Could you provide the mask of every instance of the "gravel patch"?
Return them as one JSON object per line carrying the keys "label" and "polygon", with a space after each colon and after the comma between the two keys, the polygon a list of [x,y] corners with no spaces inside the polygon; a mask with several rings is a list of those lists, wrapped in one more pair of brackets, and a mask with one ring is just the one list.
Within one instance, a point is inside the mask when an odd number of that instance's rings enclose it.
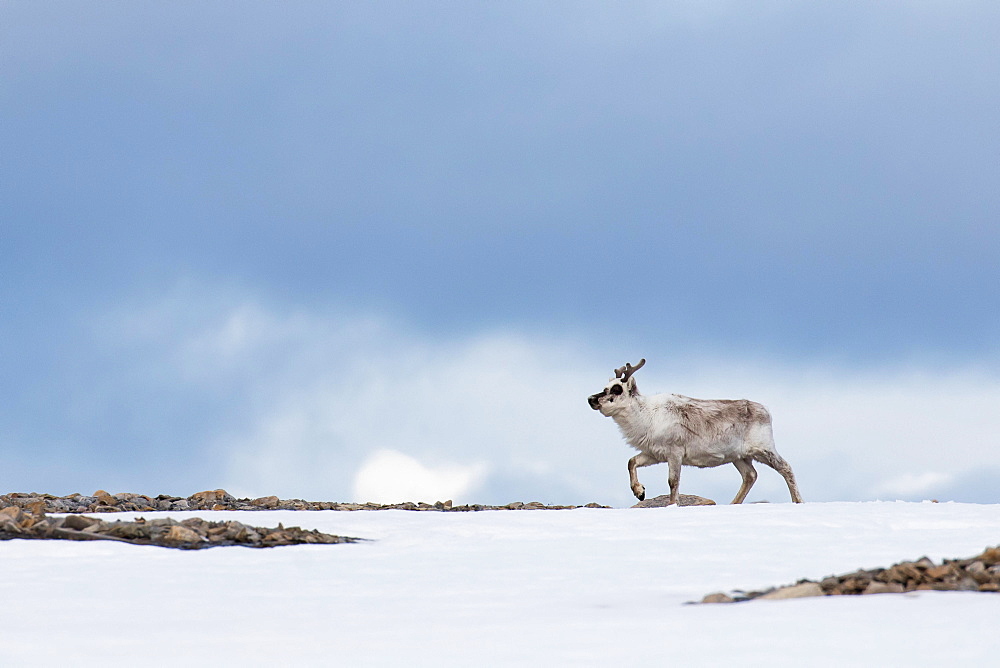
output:
{"label": "gravel patch", "polygon": [[35,513],[87,513],[211,510],[324,510],[347,511],[395,509],[413,511],[466,512],[493,510],[558,510],[581,508],[611,508],[597,503],[589,503],[584,506],[568,505],[548,505],[538,502],[515,502],[500,506],[475,504],[469,505],[453,505],[452,501],[440,501],[434,504],[409,502],[392,504],[325,502],[307,501],[300,499],[279,499],[276,495],[252,499],[235,497],[222,489],[199,492],[187,497],[172,496],[163,494],[155,496],[127,493],[111,494],[101,489],[90,495],[73,494],[65,496],[31,493],[11,493],[0,495],[0,508],[17,507]]}
{"label": "gravel patch", "polygon": [[947,560],[938,565],[926,557],[913,561],[898,563],[890,567],[856,571],[840,575],[829,576],[817,581],[805,579],[791,585],[750,592],[737,591],[730,594],[719,592],[707,595],[700,603],[731,603],[758,599],[773,600],[819,596],[901,593],[926,590],[953,591],[1000,592],[1000,546],[988,548],[978,555],[970,558]]}
{"label": "gravel patch", "polygon": [[259,548],[301,544],[331,544],[355,542],[361,539],[322,533],[316,530],[305,530],[298,527],[286,528],[280,524],[275,528],[254,527],[236,521],[212,522],[197,518],[190,518],[180,521],[169,518],[159,518],[148,521],[142,518],[131,521],[105,521],[95,517],[76,514],[59,517],[48,516],[43,513],[32,513],[15,506],[0,509],[0,540],[21,539],[104,540],[124,542],[139,545],[152,545],[182,549],[202,549],[211,547],[236,545]]}

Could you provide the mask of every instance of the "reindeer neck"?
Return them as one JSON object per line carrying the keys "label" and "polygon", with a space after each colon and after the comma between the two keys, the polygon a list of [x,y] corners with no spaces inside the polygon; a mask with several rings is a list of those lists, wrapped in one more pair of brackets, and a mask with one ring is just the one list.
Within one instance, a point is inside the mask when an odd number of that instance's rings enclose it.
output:
{"label": "reindeer neck", "polygon": [[651,416],[644,397],[641,395],[633,397],[627,409],[615,415],[614,420],[627,443],[634,448],[642,450],[648,445],[648,441]]}
{"label": "reindeer neck", "polygon": [[646,400],[643,395],[637,394],[630,397],[628,405],[625,409],[613,416],[614,420],[623,430],[631,426],[644,421],[647,411]]}

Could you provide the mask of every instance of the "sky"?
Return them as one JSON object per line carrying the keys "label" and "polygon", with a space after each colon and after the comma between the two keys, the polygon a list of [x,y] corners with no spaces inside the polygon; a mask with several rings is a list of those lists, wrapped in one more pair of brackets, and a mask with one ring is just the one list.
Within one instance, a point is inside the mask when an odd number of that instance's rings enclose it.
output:
{"label": "sky", "polygon": [[[1000,8],[988,1],[851,4],[698,2],[39,3],[0,1],[0,413],[0,490],[66,493],[97,490],[184,494],[220,486],[240,495],[329,500],[460,500],[470,502],[630,503],[625,462],[631,454],[612,424],[584,403],[624,361],[649,360],[637,379],[643,392],[758,400],[773,412],[778,451],[793,465],[806,500],[941,499],[998,501],[995,408],[1000,402],[1000,188],[1000,40]],[[681,490],[727,501],[740,485],[736,469],[684,470]],[[763,470],[750,500],[788,501],[779,476]],[[640,472],[649,494],[667,493],[665,466]]]}

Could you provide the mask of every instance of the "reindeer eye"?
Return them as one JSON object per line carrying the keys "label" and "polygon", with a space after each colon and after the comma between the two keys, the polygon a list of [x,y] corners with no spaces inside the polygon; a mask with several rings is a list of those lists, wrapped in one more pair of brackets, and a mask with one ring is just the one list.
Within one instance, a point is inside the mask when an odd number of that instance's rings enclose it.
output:
{"label": "reindeer eye", "polygon": [[615,395],[619,395],[623,393],[623,389],[621,385],[619,384],[615,384],[617,385],[613,385],[610,389],[610,393]]}

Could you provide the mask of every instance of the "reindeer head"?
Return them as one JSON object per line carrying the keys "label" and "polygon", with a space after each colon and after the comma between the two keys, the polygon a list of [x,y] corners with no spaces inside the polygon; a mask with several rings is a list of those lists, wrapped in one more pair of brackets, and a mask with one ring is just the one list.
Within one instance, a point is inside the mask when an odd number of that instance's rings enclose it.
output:
{"label": "reindeer head", "polygon": [[644,357],[634,367],[629,363],[615,370],[615,375],[601,392],[590,396],[587,401],[593,410],[599,410],[604,416],[610,416],[629,403],[630,399],[638,394],[638,390],[632,375],[645,364]]}

